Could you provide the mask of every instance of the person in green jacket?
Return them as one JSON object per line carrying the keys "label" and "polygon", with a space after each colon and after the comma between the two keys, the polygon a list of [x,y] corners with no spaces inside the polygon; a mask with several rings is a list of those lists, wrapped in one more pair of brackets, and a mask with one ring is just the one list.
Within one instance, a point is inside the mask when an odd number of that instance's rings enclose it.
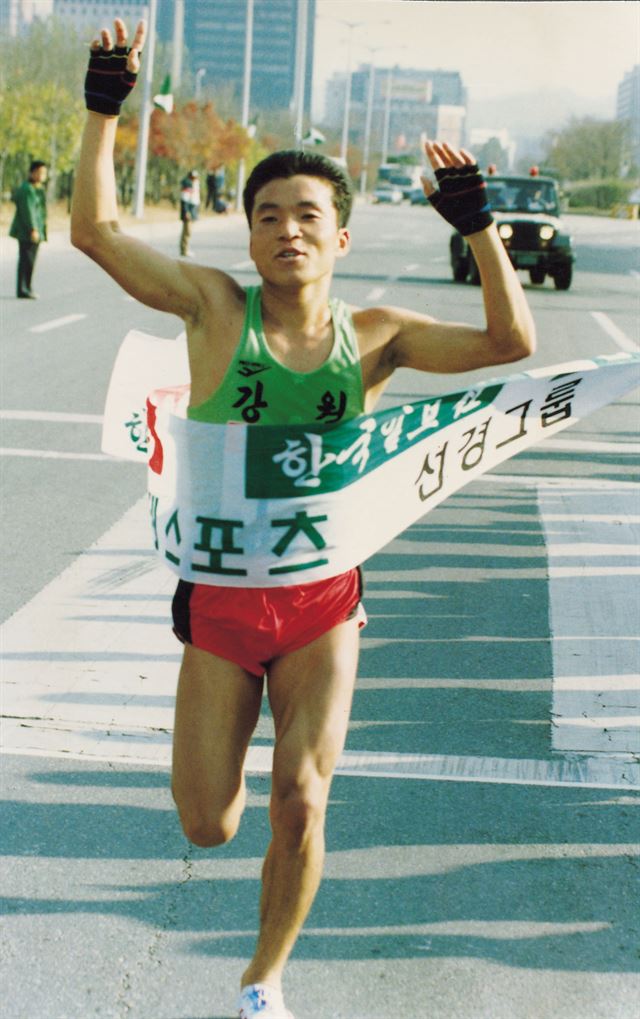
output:
{"label": "person in green jacket", "polygon": [[32,290],[32,277],[40,243],[47,239],[46,221],[47,217],[45,184],[48,171],[47,164],[39,160],[34,160],[30,166],[28,179],[17,188],[13,197],[17,209],[10,229],[10,235],[18,240],[19,254],[17,272],[17,297],[35,299],[37,295]]}

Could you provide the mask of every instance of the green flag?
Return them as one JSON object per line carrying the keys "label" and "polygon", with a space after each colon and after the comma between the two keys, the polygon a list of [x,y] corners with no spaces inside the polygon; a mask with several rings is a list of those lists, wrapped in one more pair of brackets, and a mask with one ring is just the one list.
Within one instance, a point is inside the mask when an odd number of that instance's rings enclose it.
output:
{"label": "green flag", "polygon": [[318,130],[312,127],[311,127],[307,135],[302,139],[303,145],[320,145],[326,143],[326,137]]}
{"label": "green flag", "polygon": [[171,81],[170,74],[167,74],[164,79],[160,92],[153,97],[153,102],[155,107],[162,109],[169,115],[173,110],[174,104],[173,96],[171,90]]}

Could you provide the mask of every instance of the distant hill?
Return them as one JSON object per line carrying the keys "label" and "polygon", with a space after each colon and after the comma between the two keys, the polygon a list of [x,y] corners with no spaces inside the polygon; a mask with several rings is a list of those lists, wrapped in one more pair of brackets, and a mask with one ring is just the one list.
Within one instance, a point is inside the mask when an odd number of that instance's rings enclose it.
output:
{"label": "distant hill", "polygon": [[575,94],[569,89],[550,89],[532,93],[512,94],[492,99],[474,100],[472,92],[469,97],[467,128],[506,128],[521,150],[523,144],[531,145],[533,140],[542,138],[549,130],[564,126],[572,116],[580,118],[590,116],[602,119],[612,119],[615,114],[615,97],[589,98]]}

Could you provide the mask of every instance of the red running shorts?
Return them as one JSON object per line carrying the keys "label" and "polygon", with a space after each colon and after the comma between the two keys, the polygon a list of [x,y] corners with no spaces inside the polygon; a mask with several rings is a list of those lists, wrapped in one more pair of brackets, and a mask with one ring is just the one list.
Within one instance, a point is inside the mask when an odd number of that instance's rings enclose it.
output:
{"label": "red running shorts", "polygon": [[303,585],[266,588],[235,588],[196,584],[180,580],[172,602],[173,631],[179,640],[233,662],[254,675],[262,677],[273,660],[308,644],[339,624],[351,618],[357,618],[360,626],[366,625],[366,615],[360,601],[362,590],[361,571],[356,568],[336,577]]}

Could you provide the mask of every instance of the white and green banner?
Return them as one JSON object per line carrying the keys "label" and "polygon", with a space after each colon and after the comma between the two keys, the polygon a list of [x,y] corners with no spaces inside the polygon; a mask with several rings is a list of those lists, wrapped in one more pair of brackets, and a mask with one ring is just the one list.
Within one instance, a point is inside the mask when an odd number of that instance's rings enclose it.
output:
{"label": "white and green banner", "polygon": [[[310,582],[332,576],[360,564],[459,488],[517,453],[554,434],[634,388],[640,381],[640,356],[626,353],[548,367],[480,383],[472,388],[379,411],[336,425],[281,426],[213,425],[186,419],[188,392],[184,386],[154,392],[149,400],[149,431],[146,441],[134,443],[130,423],[141,411],[125,404],[105,426],[105,451],[137,460],[148,444],[148,483],[153,540],[160,556],[184,580],[225,586],[262,587]],[[118,403],[112,393],[111,415]]]}

